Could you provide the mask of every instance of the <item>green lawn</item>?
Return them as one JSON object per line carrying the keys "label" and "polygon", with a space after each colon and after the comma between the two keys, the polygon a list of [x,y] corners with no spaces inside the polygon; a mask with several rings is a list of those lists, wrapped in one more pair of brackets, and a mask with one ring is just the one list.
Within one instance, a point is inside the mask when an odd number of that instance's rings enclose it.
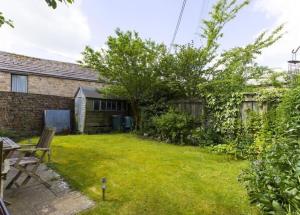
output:
{"label": "green lawn", "polygon": [[[154,141],[144,140],[129,134],[110,134],[106,135],[97,135],[57,136],[54,140],[53,145],[52,166],[75,188],[81,191],[97,202],[96,207],[84,214],[146,214],[161,215],[168,214],[172,215],[179,214],[214,214],[218,215],[225,214],[255,214],[255,210],[249,206],[245,191],[242,186],[238,183],[237,178],[240,172],[247,164],[246,162],[231,160],[224,156],[211,154],[202,149],[194,147],[175,146]],[[101,201],[101,177],[106,177],[108,181],[107,201]]]}

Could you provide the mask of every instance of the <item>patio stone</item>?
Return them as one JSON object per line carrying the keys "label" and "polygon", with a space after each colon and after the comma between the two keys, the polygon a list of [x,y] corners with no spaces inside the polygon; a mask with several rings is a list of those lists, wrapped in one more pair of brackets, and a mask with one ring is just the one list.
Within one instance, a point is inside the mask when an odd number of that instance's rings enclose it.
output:
{"label": "patio stone", "polygon": [[[89,199],[78,191],[73,191],[69,186],[56,172],[42,164],[38,171],[38,174],[51,185],[50,189],[47,188],[33,179],[25,186],[19,188],[13,187],[10,189],[5,191],[4,196],[5,200],[11,203],[8,207],[8,209],[12,215],[71,215],[76,214],[82,211],[94,206],[94,202]],[[13,170],[9,173],[7,183],[17,172]],[[25,175],[20,180],[24,179]]]}

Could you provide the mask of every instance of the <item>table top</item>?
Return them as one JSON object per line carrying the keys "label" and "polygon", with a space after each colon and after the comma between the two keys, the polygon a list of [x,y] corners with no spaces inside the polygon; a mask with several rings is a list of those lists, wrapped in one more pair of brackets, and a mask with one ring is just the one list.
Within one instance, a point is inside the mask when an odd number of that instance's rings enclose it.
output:
{"label": "table top", "polygon": [[14,150],[20,148],[20,145],[14,142],[14,141],[7,137],[0,137],[0,141],[3,141],[3,150],[5,151]]}

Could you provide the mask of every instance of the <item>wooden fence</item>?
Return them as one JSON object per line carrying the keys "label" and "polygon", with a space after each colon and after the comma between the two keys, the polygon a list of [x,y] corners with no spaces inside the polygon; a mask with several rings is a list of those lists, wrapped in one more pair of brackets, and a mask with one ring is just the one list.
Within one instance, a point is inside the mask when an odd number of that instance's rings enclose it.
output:
{"label": "wooden fence", "polygon": [[[196,100],[197,99],[194,99],[190,100],[178,100],[170,102],[171,106],[180,111],[190,114],[196,119],[200,119],[205,113],[205,105],[204,101],[200,99]],[[258,95],[255,93],[245,93],[244,96],[244,100],[240,106],[241,110],[241,117],[244,122],[247,118],[248,113],[253,111],[255,112],[259,112],[261,113],[267,111],[267,106],[266,104],[262,104],[258,101],[256,97]]]}

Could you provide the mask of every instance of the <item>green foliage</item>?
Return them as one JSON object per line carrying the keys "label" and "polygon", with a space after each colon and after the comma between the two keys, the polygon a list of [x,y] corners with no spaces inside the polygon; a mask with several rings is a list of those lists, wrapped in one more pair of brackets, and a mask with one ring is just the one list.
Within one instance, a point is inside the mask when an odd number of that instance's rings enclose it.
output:
{"label": "green foliage", "polygon": [[[52,9],[56,9],[57,5],[57,2],[63,2],[71,4],[75,1],[73,0],[43,0],[49,5],[47,6],[54,8]],[[6,19],[1,11],[0,12],[0,27],[5,24],[13,28],[14,27],[13,22],[12,20],[8,19]]]}
{"label": "green foliage", "polygon": [[243,122],[235,126],[240,129],[234,138],[230,138],[226,140],[224,144],[220,144],[210,147],[210,150],[215,153],[223,153],[228,154],[232,156],[237,159],[248,159],[254,157],[261,152],[261,143],[257,142],[258,143],[254,142],[262,127],[263,121],[263,114],[258,113],[253,111],[247,113],[247,119]]}
{"label": "green foliage", "polygon": [[135,32],[123,32],[118,29],[116,31],[116,36],[109,36],[107,43],[107,49],[102,49],[99,51],[95,51],[88,46],[83,53],[83,58],[80,64],[96,69],[100,74],[110,85],[108,89],[110,93],[127,99],[130,101],[137,128],[140,124],[140,119],[141,103],[155,92],[159,87],[161,79],[157,70],[161,58],[164,53],[166,53],[166,47],[161,44],[157,44],[150,40],[144,40]]}
{"label": "green foliage", "polygon": [[260,89],[257,94],[257,98],[258,102],[267,104],[272,106],[272,104],[278,105],[281,101],[282,98],[287,91],[287,89],[285,88],[262,88],[264,89]]}
{"label": "green foliage", "polygon": [[284,133],[288,132],[289,134],[290,135],[295,137],[298,138],[300,137],[300,87],[298,87],[294,89],[287,92],[282,101],[279,107],[279,108],[278,112],[279,116],[278,122],[279,121],[278,129],[281,134]]}
{"label": "green foliage", "polygon": [[13,24],[12,20],[8,20],[4,17],[2,12],[0,12],[0,27],[5,24],[9,25],[10,27],[14,27]]}
{"label": "green foliage", "polygon": [[206,128],[202,125],[203,126],[199,126],[199,122],[197,127],[197,125],[194,126],[195,128],[191,130],[191,134],[188,137],[188,143],[192,145],[203,146],[210,146],[215,145],[215,144],[220,142],[219,136],[214,130],[210,128]]}
{"label": "green foliage", "polygon": [[57,5],[58,2],[62,2],[71,4],[75,1],[73,0],[45,0],[49,7],[53,7],[51,8],[56,9]]}
{"label": "green foliage", "polygon": [[206,101],[208,109],[210,116],[210,126],[220,134],[224,138],[222,139],[227,139],[231,140],[236,139],[238,134],[240,133],[241,127],[240,106],[244,98],[243,94],[239,93],[232,93],[230,97],[226,96],[226,100],[220,96],[212,94],[208,94],[206,97]]}
{"label": "green foliage", "polygon": [[[262,149],[266,142],[274,136],[277,130],[277,113],[276,109],[281,100],[283,95],[286,90],[279,88],[256,90],[258,91],[255,95],[257,110],[246,112],[246,119],[241,120],[241,104],[244,99],[244,93],[235,93],[226,101],[221,98],[217,99],[209,99],[207,104],[217,108],[212,109],[211,125],[213,125],[215,130],[219,131],[221,145],[214,146],[210,147],[213,152],[230,154],[237,158],[248,159],[256,156],[261,153]],[[214,104],[218,102],[218,105]]]}
{"label": "green foliage", "polygon": [[[263,49],[271,45],[281,38],[282,25],[269,34],[263,32],[254,42],[242,47],[238,47],[225,51],[219,51],[219,41],[223,36],[223,29],[226,24],[234,19],[240,10],[249,4],[249,0],[244,0],[240,2],[236,0],[218,0],[213,6],[208,19],[203,20],[202,46],[196,48],[193,43],[185,45],[178,45],[173,53],[168,53],[165,46],[149,40],[144,40],[135,32],[123,32],[117,29],[116,36],[109,36],[106,49],[95,51],[88,46],[83,53],[82,65],[96,69],[105,80],[110,84],[109,89],[111,93],[129,99],[136,122],[136,128],[141,127],[145,120],[141,121],[141,110],[151,106],[156,107],[161,105],[149,104],[149,100],[156,103],[153,95],[162,94],[157,92],[166,90],[175,97],[190,98],[204,98],[212,109],[217,111],[213,118],[218,120],[206,131],[211,131],[216,128],[216,133],[224,134],[231,138],[237,135],[239,128],[235,126],[237,122],[237,108],[231,109],[230,102],[234,102],[231,97],[245,89],[245,84],[247,80],[261,73],[262,69],[253,62]],[[162,100],[166,102],[172,96],[167,96]],[[151,125],[149,121],[145,123]],[[221,122],[221,127],[217,124]],[[220,106],[222,110],[218,110]],[[146,112],[151,113],[151,110]]]}
{"label": "green foliage", "polygon": [[165,140],[165,141],[177,144],[186,144],[189,142],[187,138],[191,135],[191,131],[193,127],[193,121],[192,117],[184,113],[178,112],[172,109],[170,109],[167,113],[160,115],[162,116],[153,117],[152,119],[156,130],[156,134],[161,140]]}
{"label": "green foliage", "polygon": [[253,161],[250,168],[244,172],[242,177],[248,191],[251,203],[258,205],[260,207],[264,214],[300,214],[300,184],[299,180],[300,174],[300,142],[294,139],[278,139],[272,144],[264,150],[258,160]]}
{"label": "green foliage", "polygon": [[275,115],[273,110],[270,115],[273,120],[266,120],[268,126],[263,126],[261,131],[256,139],[256,143],[262,143],[263,149],[257,158],[252,161],[250,167],[243,173],[242,177],[248,192],[251,202],[259,206],[264,214],[288,214],[295,215],[300,213],[300,183],[299,179],[300,175],[300,132],[299,128],[300,118],[300,87],[288,91],[283,97]]}

